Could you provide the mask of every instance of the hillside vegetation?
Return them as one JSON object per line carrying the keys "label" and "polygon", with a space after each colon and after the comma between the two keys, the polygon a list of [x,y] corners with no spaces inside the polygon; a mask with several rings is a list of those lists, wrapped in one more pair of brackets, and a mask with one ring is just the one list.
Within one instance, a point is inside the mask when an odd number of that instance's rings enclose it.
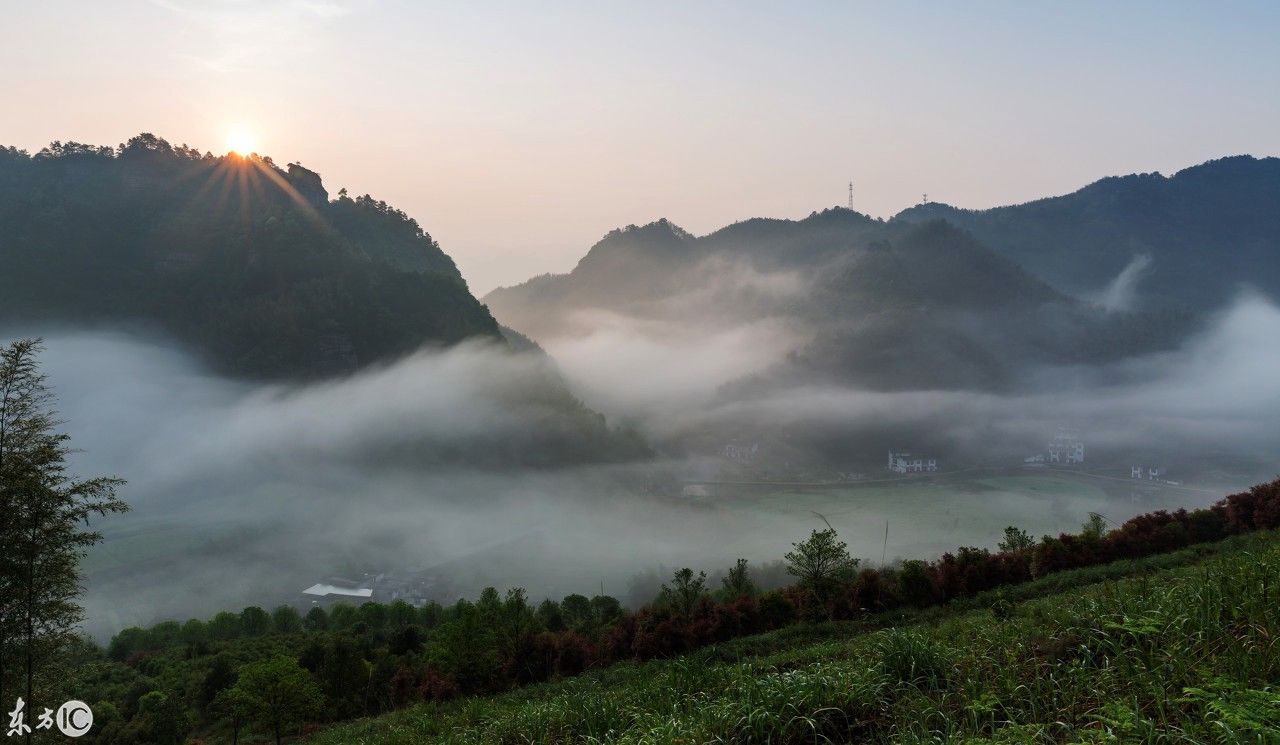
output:
{"label": "hillside vegetation", "polygon": [[990,609],[947,614],[868,633],[853,626],[835,627],[809,638],[777,632],[679,660],[620,665],[604,671],[495,698],[431,705],[325,732],[313,742],[337,745],[391,745],[434,742],[611,743],[814,742],[975,743],[1270,743],[1280,738],[1280,651],[1275,643],[1280,617],[1275,612],[1275,592],[1280,579],[1280,547],[1273,533],[1234,543],[1224,553],[1188,567],[1147,573],[1144,565],[1131,567],[1131,577],[1016,603],[992,594]]}
{"label": "hillside vegetation", "polygon": [[[476,600],[415,608],[403,602],[313,609],[304,617],[290,607],[224,612],[207,621],[172,622],[121,631],[104,652],[84,648],[78,687],[100,712],[99,742],[175,743],[194,730],[216,742],[280,725],[286,734],[406,708],[408,712],[324,735],[334,742],[414,742],[429,735],[459,741],[643,741],[752,740],[812,741],[814,731],[836,739],[888,738],[916,719],[939,732],[989,734],[1017,725],[1096,727],[1103,702],[1129,701],[1134,715],[1160,727],[1181,726],[1194,709],[1173,700],[1189,687],[1216,692],[1219,679],[1232,686],[1223,707],[1267,695],[1275,669],[1272,649],[1250,652],[1270,666],[1246,676],[1238,666],[1250,656],[1233,648],[1262,644],[1275,629],[1253,620],[1273,599],[1280,480],[1229,496],[1208,509],[1143,514],[1110,531],[1096,515],[1078,533],[1034,539],[1012,526],[997,551],[964,546],[937,559],[862,570],[832,530],[816,531],[784,558],[796,585],[759,593],[745,560],[733,566],[715,591],[691,568],[678,569],[650,606],[626,612],[614,598],[575,595],[533,603],[519,587],[503,595],[490,587]],[[1127,698],[1062,704],[1044,681],[1083,686],[1088,676],[1113,672]],[[1184,667],[1166,671],[1164,658],[1141,657],[1142,668],[1118,667],[1129,651],[1101,651],[1097,645],[1129,638],[1150,654],[1149,641],[1172,645]],[[885,644],[903,644],[930,657],[899,660],[889,678],[865,677]],[[1116,627],[1079,628],[1091,598],[1102,597],[1125,614]],[[260,676],[284,682],[302,698],[282,716]],[[1190,604],[1187,594],[1159,595],[1179,581],[1190,594],[1198,580],[1223,608]],[[1153,584],[1123,584],[1100,594],[1076,589],[1156,572],[1173,572]],[[996,663],[1018,674],[993,689],[983,666]],[[650,689],[666,675],[692,682],[665,695]],[[1210,556],[1225,561],[1188,574],[1179,570]],[[1068,593],[1044,606],[1015,607],[1057,593]],[[1190,621],[1159,614],[1201,608]],[[919,625],[944,620],[943,632]],[[1240,573],[1246,563],[1262,574]],[[1019,694],[1016,679],[1032,688]]]}
{"label": "hillside vegetation", "polygon": [[298,378],[348,371],[431,344],[446,345],[472,338],[500,340],[498,326],[485,307],[472,296],[452,260],[416,222],[398,210],[368,196],[330,199],[318,175],[296,163],[283,168],[264,156],[211,156],[145,133],[116,148],[58,142],[34,155],[0,146],[0,322],[106,326],[126,321],[154,326],[204,354],[209,363],[226,372],[249,377]]}
{"label": "hillside vegetation", "polygon": [[367,195],[353,198],[342,191],[332,201],[317,174],[295,163],[282,168],[266,156],[212,156],[144,133],[115,148],[56,142],[34,155],[0,146],[0,328],[35,332],[62,327],[155,332],[199,356],[208,367],[223,375],[276,382],[310,382],[383,366],[420,351],[467,345],[470,355],[487,355],[484,395],[521,426],[478,428],[450,440],[412,431],[380,456],[416,464],[459,464],[486,468],[553,467],[648,457],[648,447],[636,433],[610,427],[602,415],[579,402],[546,355],[528,341],[506,333],[468,289],[453,261],[418,223],[403,212]]}

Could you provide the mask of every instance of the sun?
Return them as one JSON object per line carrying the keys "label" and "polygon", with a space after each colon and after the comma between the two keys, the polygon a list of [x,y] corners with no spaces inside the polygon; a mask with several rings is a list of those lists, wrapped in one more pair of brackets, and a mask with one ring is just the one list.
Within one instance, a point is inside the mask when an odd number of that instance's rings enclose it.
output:
{"label": "sun", "polygon": [[229,150],[237,155],[246,156],[256,151],[257,143],[253,133],[246,129],[241,127],[236,127],[229,131],[226,138],[226,144]]}

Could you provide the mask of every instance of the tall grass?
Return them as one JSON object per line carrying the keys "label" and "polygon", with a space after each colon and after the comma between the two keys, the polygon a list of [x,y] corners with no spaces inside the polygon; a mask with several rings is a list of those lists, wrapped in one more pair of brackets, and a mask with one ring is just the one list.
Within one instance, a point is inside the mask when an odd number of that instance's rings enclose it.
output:
{"label": "tall grass", "polygon": [[1280,621],[1276,593],[1280,577],[1280,546],[1270,534],[1231,544],[1231,550],[1189,566],[1116,580],[1010,605],[998,615],[981,608],[904,627],[857,633],[848,625],[823,626],[819,635],[766,635],[755,640],[755,653],[727,662],[710,653],[670,661],[619,665],[558,683],[531,687],[503,696],[422,707],[331,730],[315,738],[320,743],[382,745],[402,743],[828,743],[1280,743]]}

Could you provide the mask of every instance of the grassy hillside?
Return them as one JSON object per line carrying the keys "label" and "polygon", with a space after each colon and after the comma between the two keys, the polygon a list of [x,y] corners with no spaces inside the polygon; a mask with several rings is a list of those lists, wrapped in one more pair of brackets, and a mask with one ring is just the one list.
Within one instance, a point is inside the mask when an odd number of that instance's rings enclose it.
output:
{"label": "grassy hillside", "polygon": [[1280,651],[1275,642],[1280,626],[1274,600],[1280,581],[1280,543],[1272,532],[1148,559],[1062,573],[1020,586],[1012,594],[986,594],[964,604],[974,610],[946,609],[880,630],[870,628],[887,619],[794,628],[738,640],[681,659],[617,665],[602,671],[501,696],[426,705],[321,733],[314,743],[384,745],[403,743],[542,742],[668,743],[673,742],[1074,742],[1275,742],[1280,736]]}

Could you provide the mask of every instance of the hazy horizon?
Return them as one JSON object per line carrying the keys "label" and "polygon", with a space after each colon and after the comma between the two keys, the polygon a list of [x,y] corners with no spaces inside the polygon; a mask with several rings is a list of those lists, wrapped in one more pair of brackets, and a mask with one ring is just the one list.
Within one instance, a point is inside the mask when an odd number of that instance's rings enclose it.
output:
{"label": "hazy horizon", "polygon": [[0,33],[0,79],[9,95],[0,119],[0,143],[35,151],[55,139],[114,145],[144,130],[221,154],[235,131],[279,162],[299,161],[322,174],[329,189],[374,194],[413,215],[457,262],[475,293],[572,267],[587,247],[612,228],[665,217],[697,234],[752,216],[797,217],[847,201],[847,181],[854,179],[854,208],[883,218],[920,201],[922,195],[962,207],[988,207],[1066,193],[1107,175],[1157,171],[1167,174],[1217,156],[1280,153],[1280,102],[1259,92],[1280,88],[1280,53],[1272,41],[1280,24],[1280,9],[1249,3],[1199,8],[1158,5],[1039,7],[995,2],[970,10],[921,6],[633,5],[555,10],[515,5],[427,8],[404,3],[283,1],[266,3],[151,0],[110,5],[58,2],[12,8]]}

